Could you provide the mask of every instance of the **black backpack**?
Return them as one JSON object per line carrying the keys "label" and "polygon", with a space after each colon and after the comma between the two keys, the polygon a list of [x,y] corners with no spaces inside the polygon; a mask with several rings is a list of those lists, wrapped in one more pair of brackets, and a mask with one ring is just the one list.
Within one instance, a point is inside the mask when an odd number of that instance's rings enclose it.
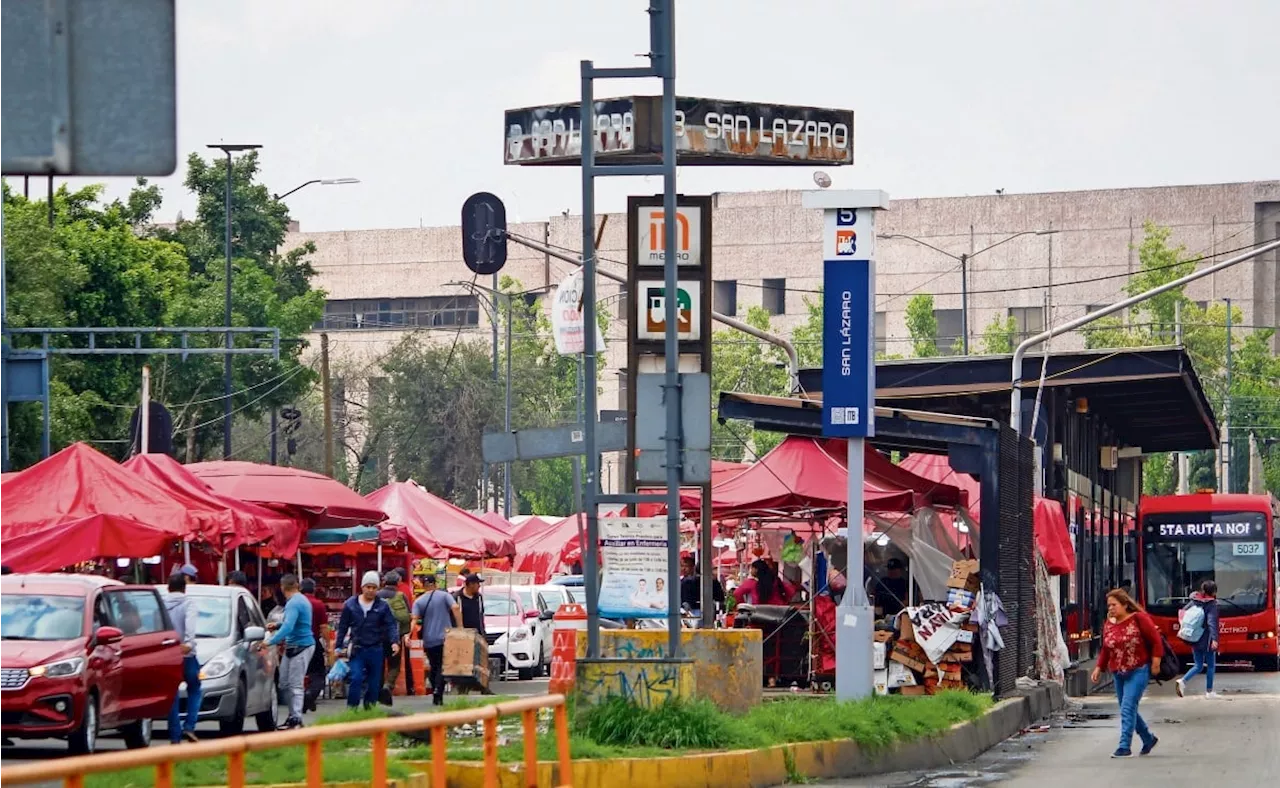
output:
{"label": "black backpack", "polygon": [[1180,659],[1174,651],[1168,639],[1164,634],[1160,632],[1160,639],[1163,652],[1158,673],[1152,678],[1158,683],[1174,680],[1179,676]]}

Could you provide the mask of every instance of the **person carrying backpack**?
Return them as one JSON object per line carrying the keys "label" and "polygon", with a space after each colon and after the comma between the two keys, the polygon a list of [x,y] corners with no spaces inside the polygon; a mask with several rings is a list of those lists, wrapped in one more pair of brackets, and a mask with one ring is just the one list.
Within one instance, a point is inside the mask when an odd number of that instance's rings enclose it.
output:
{"label": "person carrying backpack", "polygon": [[[400,579],[399,573],[392,569],[383,576],[383,586],[378,592],[377,596],[386,601],[398,626],[399,641],[402,651],[405,647],[411,623],[410,603],[398,586]],[[387,663],[384,675],[384,682],[380,695],[380,702],[385,705],[392,705],[392,695],[401,671],[401,660],[399,654],[392,654],[388,646],[386,659]]]}
{"label": "person carrying backpack", "polygon": [[1210,579],[1201,583],[1201,590],[1192,594],[1188,605],[1181,610],[1178,637],[1192,644],[1194,665],[1175,685],[1178,697],[1184,697],[1187,682],[1202,672],[1206,678],[1206,697],[1211,699],[1221,697],[1213,690],[1215,677],[1219,635],[1219,610],[1216,598],[1217,584]]}
{"label": "person carrying backpack", "polygon": [[1120,733],[1118,745],[1111,758],[1133,758],[1131,744],[1135,730],[1143,743],[1139,755],[1148,755],[1159,741],[1138,712],[1138,705],[1153,675],[1159,675],[1165,643],[1153,621],[1124,590],[1117,588],[1107,594],[1107,619],[1103,627],[1102,644],[1091,677],[1093,683],[1097,684],[1104,669],[1112,672],[1120,711]]}

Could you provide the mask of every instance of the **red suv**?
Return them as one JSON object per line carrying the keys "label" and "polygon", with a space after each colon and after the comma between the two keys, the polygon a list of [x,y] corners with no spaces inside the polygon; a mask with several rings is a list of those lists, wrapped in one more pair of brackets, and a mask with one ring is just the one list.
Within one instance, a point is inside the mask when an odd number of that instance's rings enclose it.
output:
{"label": "red suv", "polygon": [[49,574],[11,574],[0,580],[0,711],[3,736],[21,738],[66,738],[73,753],[93,753],[101,729],[121,730],[129,749],[149,746],[153,719],[166,717],[181,682],[183,653],[158,592],[152,586],[132,586],[98,576]]}

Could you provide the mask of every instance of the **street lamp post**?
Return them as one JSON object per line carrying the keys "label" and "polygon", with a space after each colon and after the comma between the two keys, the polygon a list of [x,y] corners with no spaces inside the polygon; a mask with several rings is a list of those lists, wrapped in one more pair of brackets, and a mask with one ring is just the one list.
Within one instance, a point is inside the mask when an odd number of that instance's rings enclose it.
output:
{"label": "street lamp post", "polygon": [[[447,283],[471,290],[478,298],[482,292],[487,294],[494,326],[494,355],[493,362],[495,378],[498,364],[496,336],[496,329],[498,317],[498,299],[503,298],[506,306],[506,320],[505,335],[506,339],[505,380],[504,429],[507,433],[511,433],[512,405],[512,303],[515,298],[534,294],[545,293],[552,286],[544,286],[516,293],[505,293],[495,288],[491,289],[469,282],[460,281]],[[512,491],[511,470],[511,463],[507,461],[504,465],[503,482],[503,516],[509,520],[512,515],[511,508]],[[487,497],[487,478],[484,493]]]}
{"label": "street lamp post", "polygon": [[227,350],[224,360],[224,412],[223,435],[223,459],[230,459],[232,452],[231,436],[232,432],[232,356],[231,352],[233,339],[230,329],[232,325],[232,192],[233,185],[232,170],[232,153],[254,150],[263,147],[257,144],[235,144],[219,143],[207,145],[208,148],[221,150],[226,156],[226,180],[224,210],[225,214],[225,282],[224,325],[228,329],[225,338],[225,346]]}
{"label": "street lamp post", "polygon": [[[274,194],[272,199],[278,202],[308,186],[316,184],[325,185],[343,185],[360,183],[359,178],[346,177],[330,179],[315,179],[309,180],[294,188],[282,194]],[[271,465],[277,465],[278,429],[278,414],[276,408],[272,407],[270,413],[270,437],[269,460]]]}
{"label": "street lamp post", "polygon": [[878,239],[903,239],[912,241],[958,261],[961,274],[961,288],[962,354],[968,356],[970,350],[968,308],[968,264],[971,259],[996,247],[1022,236],[1031,235],[1049,235],[1057,233],[1057,230],[1036,230],[1019,232],[975,252],[956,255],[910,235],[890,233],[879,235]]}

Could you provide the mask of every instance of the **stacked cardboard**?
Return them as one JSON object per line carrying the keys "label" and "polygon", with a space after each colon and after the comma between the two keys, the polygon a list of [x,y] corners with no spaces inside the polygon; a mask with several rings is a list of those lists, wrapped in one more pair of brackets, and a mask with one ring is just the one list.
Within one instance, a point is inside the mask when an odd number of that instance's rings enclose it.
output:
{"label": "stacked cardboard", "polygon": [[[979,563],[974,560],[954,561],[947,583],[948,591],[945,605],[948,610],[960,615],[951,619],[961,621],[959,635],[935,663],[917,640],[910,614],[906,611],[900,613],[897,622],[898,633],[896,641],[888,631],[876,631],[875,687],[878,694],[929,695],[940,689],[964,689],[964,665],[973,661],[977,627],[967,619],[976,603],[980,585]],[[880,648],[885,649],[884,657],[880,656]],[[887,658],[887,664],[880,661]]]}
{"label": "stacked cardboard", "polygon": [[443,676],[449,680],[473,682],[483,688],[489,685],[488,646],[483,636],[473,629],[454,629],[446,630],[443,658]]}

